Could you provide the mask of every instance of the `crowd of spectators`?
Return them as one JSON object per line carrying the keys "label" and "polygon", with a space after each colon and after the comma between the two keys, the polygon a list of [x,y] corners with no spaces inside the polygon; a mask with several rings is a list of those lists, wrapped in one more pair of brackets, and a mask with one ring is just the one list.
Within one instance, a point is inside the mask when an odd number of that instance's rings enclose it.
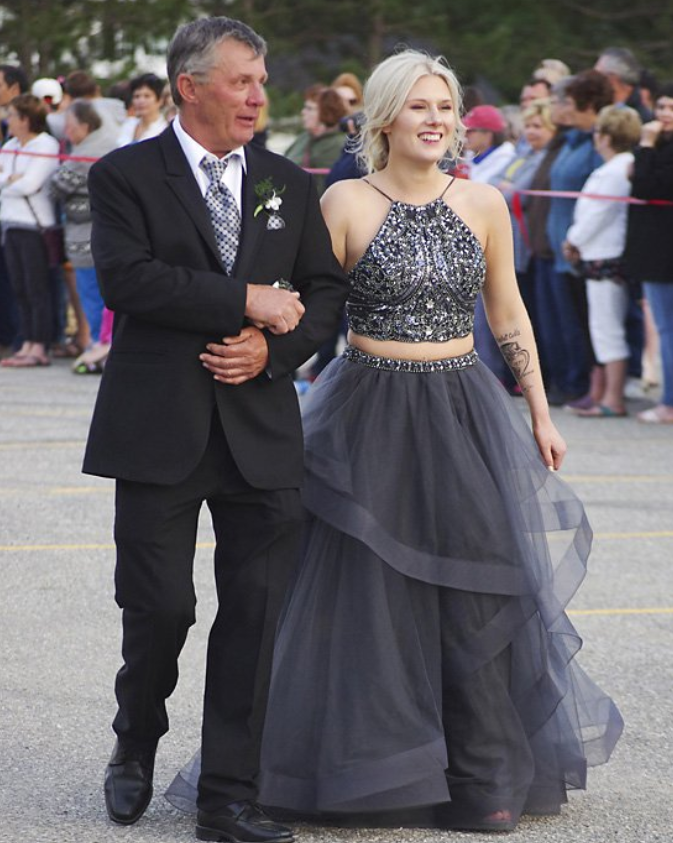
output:
{"label": "crowd of spectators", "polygon": [[[575,72],[559,60],[546,59],[533,69],[515,105],[498,106],[473,87],[466,91],[466,146],[461,160],[447,161],[447,169],[460,176],[491,183],[503,193],[511,211],[517,278],[534,326],[550,402],[589,419],[625,416],[628,378],[639,380],[643,391],[662,385],[662,402],[638,415],[641,422],[673,423],[673,248],[670,236],[673,195],[673,87],[658,84],[626,48],[607,48],[598,56],[593,67]],[[0,107],[3,144],[0,154],[0,354],[4,369],[47,366],[54,356],[72,356],[75,373],[101,372],[110,347],[113,315],[104,308],[90,251],[91,222],[86,183],[91,162],[116,147],[145,140],[162,132],[176,113],[165,81],[147,72],[113,88],[105,97],[90,73],[78,69],[62,79],[40,78],[31,85],[21,67],[0,64]],[[362,83],[353,73],[342,73],[330,82],[311,85],[304,93],[300,131],[284,155],[315,173],[319,193],[336,180],[363,174],[355,149],[362,107]],[[516,391],[491,338],[483,308],[478,308],[475,330],[476,349],[509,390]],[[313,379],[337,351],[339,335],[321,350],[309,376]],[[264,109],[254,141],[265,144],[268,134],[268,111]],[[64,232],[64,255],[52,254],[50,243],[60,227]]]}
{"label": "crowd of spectators", "polygon": [[[544,60],[520,91],[521,132],[514,131],[506,109],[484,102],[478,91],[471,91],[472,106],[464,118],[467,134],[466,158],[456,169],[461,175],[493,184],[502,191],[511,210],[517,278],[536,333],[549,401],[585,418],[618,418],[627,415],[628,380],[641,381],[637,396],[657,385],[664,387],[660,403],[638,414],[639,422],[673,423],[673,271],[670,248],[664,235],[673,220],[673,159],[673,88],[644,73],[630,50],[608,47],[592,66],[573,74],[561,61]],[[483,311],[478,306],[474,340],[481,357],[510,390],[517,391],[492,343]],[[629,203],[630,196],[644,203]]]}

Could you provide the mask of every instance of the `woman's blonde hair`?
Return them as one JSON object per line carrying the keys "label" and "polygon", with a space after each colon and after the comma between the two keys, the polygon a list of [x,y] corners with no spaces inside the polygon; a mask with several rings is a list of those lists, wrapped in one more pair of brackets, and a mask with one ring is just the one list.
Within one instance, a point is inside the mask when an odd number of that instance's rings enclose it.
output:
{"label": "woman's blonde hair", "polygon": [[551,117],[550,99],[546,98],[534,99],[523,111],[521,115],[524,126],[527,121],[535,117],[539,117],[544,127],[551,131],[556,132],[557,128]]}
{"label": "woman's blonde hair", "polygon": [[461,120],[462,91],[456,76],[443,57],[434,57],[421,51],[406,50],[387,58],[376,67],[365,84],[364,93],[364,121],[357,150],[368,171],[372,172],[383,169],[387,165],[389,152],[389,141],[383,130],[392,124],[401,111],[411,89],[421,77],[431,75],[438,76],[446,82],[452,102],[456,120],[455,129],[449,143],[448,155],[452,158],[458,158],[463,144],[465,130]]}
{"label": "woman's blonde hair", "polygon": [[595,126],[595,131],[600,134],[607,135],[610,139],[610,144],[613,150],[618,153],[631,151],[638,143],[640,139],[642,124],[639,114],[633,109],[629,107],[611,105],[603,108],[598,114]]}

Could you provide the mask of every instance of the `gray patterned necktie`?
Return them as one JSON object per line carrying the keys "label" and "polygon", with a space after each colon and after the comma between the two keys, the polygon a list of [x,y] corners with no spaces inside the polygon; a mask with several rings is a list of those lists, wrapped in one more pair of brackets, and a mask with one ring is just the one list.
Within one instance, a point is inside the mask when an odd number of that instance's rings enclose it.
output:
{"label": "gray patterned necktie", "polygon": [[216,240],[223,264],[227,272],[231,273],[237,255],[241,225],[239,209],[232,193],[222,181],[228,162],[212,157],[204,156],[199,165],[209,178],[209,184],[205,195],[205,199],[211,219]]}

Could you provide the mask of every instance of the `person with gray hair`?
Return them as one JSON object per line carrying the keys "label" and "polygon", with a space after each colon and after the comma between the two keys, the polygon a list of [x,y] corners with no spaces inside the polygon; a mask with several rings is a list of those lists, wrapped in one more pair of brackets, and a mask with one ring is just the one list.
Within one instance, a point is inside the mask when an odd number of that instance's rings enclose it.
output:
{"label": "person with gray hair", "polygon": [[77,374],[99,373],[103,368],[97,364],[107,355],[106,344],[101,344],[101,327],[104,304],[100,292],[98,280],[91,251],[91,212],[87,182],[92,161],[110,152],[115,146],[116,133],[105,125],[92,100],[76,99],[71,102],[65,112],[65,134],[71,145],[71,157],[64,161],[52,177],[50,187],[52,197],[61,204],[64,219],[65,249],[67,258],[74,270],[76,291],[89,331],[90,343],[73,363],[73,371]]}
{"label": "person with gray hair", "polygon": [[634,54],[629,49],[621,47],[608,47],[602,51],[593,68],[604,74],[610,82],[613,92],[614,104],[631,107],[637,111],[642,121],[645,122],[652,119],[652,112],[642,102],[638,88],[642,70],[641,66]]}
{"label": "person with gray hair", "polygon": [[197,838],[252,843],[290,843],[292,831],[271,821],[256,803],[259,757],[276,623],[295,564],[303,516],[299,495],[303,472],[302,430],[293,374],[336,329],[347,291],[346,279],[334,257],[312,177],[284,158],[250,144],[266,93],[265,41],[245,24],[221,16],[193,21],[178,30],[168,49],[168,74],[178,114],[161,135],[115,150],[92,166],[89,182],[93,220],[92,249],[105,303],[115,314],[114,336],[93,416],[83,471],[116,479],[116,600],[122,611],[124,663],[115,680],[118,711],[112,726],[118,738],[105,775],[106,808],[112,821],[129,826],[141,817],[152,798],[155,748],[168,729],[166,702],[177,684],[179,655],[195,617],[196,598],[192,574],[199,511],[206,501],[216,537],[214,563],[218,610],[209,636],[198,786]]}

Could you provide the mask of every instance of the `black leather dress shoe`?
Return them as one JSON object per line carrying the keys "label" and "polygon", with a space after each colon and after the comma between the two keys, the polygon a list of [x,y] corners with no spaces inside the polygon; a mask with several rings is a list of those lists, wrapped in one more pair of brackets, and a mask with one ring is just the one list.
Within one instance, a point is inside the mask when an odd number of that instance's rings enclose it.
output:
{"label": "black leather dress shoe", "polygon": [[294,836],[291,829],[276,823],[255,803],[246,801],[230,803],[215,814],[211,814],[199,811],[197,817],[196,836],[198,840],[231,843],[292,843]]}
{"label": "black leather dress shoe", "polygon": [[104,788],[106,808],[110,819],[117,823],[127,825],[133,824],[143,815],[151,800],[153,792],[153,776],[156,745],[148,747],[141,747],[125,744],[118,741],[106,769]]}

